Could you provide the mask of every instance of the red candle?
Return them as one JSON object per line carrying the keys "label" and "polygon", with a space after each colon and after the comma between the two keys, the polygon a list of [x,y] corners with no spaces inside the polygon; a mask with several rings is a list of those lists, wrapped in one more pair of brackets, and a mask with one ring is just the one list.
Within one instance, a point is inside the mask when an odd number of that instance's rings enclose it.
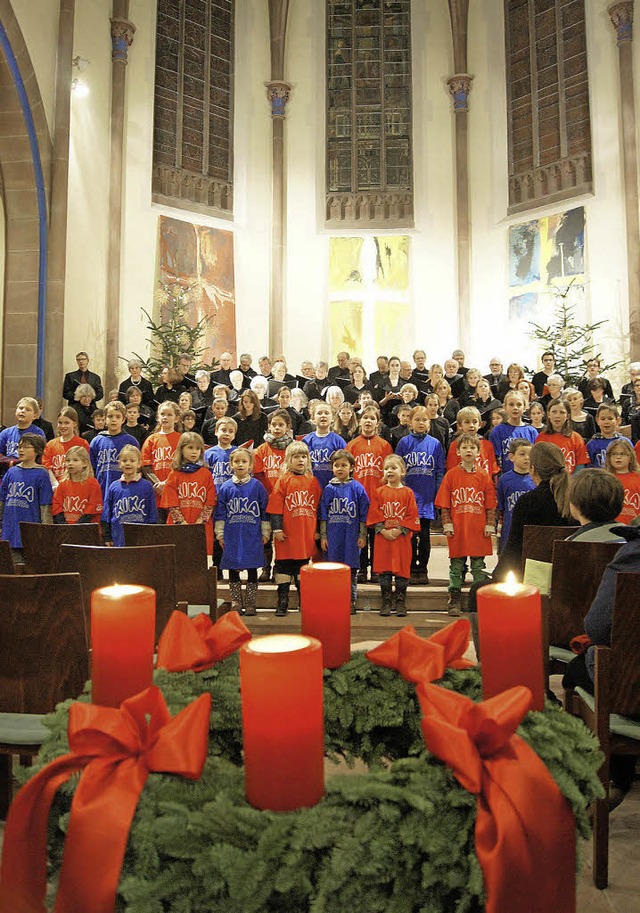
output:
{"label": "red candle", "polygon": [[108,706],[119,707],[123,700],[151,686],[152,682],[155,639],[155,616],[156,594],[151,587],[132,585],[116,585],[95,589],[91,595],[92,703]]}
{"label": "red candle", "polygon": [[485,699],[517,685],[524,685],[531,690],[533,698],[532,710],[544,709],[545,692],[540,591],[536,587],[518,583],[513,579],[503,583],[485,586],[478,590],[477,598],[483,694]]}
{"label": "red candle", "polygon": [[275,635],[251,639],[240,649],[240,661],[246,798],[255,808],[277,811],[287,811],[316,804],[324,794],[324,751],[322,647],[318,640],[300,635]]}
{"label": "red candle", "polygon": [[343,564],[328,562],[321,562],[303,566],[300,573],[301,617],[302,634],[319,639],[323,648],[323,660],[325,668],[336,668],[350,660],[351,621],[350,608],[351,584],[351,569]]}

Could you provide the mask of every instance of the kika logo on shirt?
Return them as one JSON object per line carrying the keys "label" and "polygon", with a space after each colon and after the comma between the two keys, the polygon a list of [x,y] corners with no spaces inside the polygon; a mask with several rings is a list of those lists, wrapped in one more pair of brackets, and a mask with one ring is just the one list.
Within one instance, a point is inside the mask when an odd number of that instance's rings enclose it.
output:
{"label": "kika logo on shirt", "polygon": [[374,471],[381,474],[382,472],[382,457],[377,455],[368,453],[357,454],[355,461],[355,466],[354,473],[362,473],[368,471]]}
{"label": "kika logo on shirt", "polygon": [[285,498],[284,505],[286,509],[292,511],[298,509],[309,509],[315,511],[316,507],[314,492],[308,491],[295,491],[289,493]]}
{"label": "kika logo on shirt", "polygon": [[346,498],[336,498],[338,497],[332,499],[329,505],[329,513],[333,515],[346,515],[354,519],[356,515],[356,503]]}
{"label": "kika logo on shirt", "polygon": [[[568,471],[572,473],[575,468],[575,453],[570,448],[560,447],[561,450],[565,459],[566,467]],[[600,465],[604,465],[604,458],[603,458]],[[602,458],[606,454],[602,453]]]}
{"label": "kika logo on shirt", "polygon": [[469,488],[462,487],[453,490],[451,494],[451,504],[452,508],[458,508],[465,505],[477,506],[483,509],[485,502],[484,493],[473,488]]}
{"label": "kika logo on shirt", "polygon": [[404,458],[408,469],[419,468],[427,473],[432,473],[435,469],[435,463],[433,455],[421,452],[414,451],[406,454]]}
{"label": "kika logo on shirt", "polygon": [[522,491],[515,491],[510,493],[507,497],[506,502],[506,508],[508,512],[512,512],[519,498],[526,492]]}
{"label": "kika logo on shirt", "polygon": [[33,503],[35,498],[35,491],[33,487],[25,482],[15,481],[8,484],[8,499],[18,499],[27,501],[29,503]]}
{"label": "kika logo on shirt", "polygon": [[268,471],[279,470],[282,466],[284,458],[283,455],[268,453],[263,459],[263,470]]}
{"label": "kika logo on shirt", "polygon": [[73,514],[77,513],[82,514],[84,513],[84,509],[88,502],[88,498],[84,498],[77,496],[72,496],[70,495],[63,498],[63,509],[64,513]]}
{"label": "kika logo on shirt", "polygon": [[381,506],[381,511],[386,520],[400,519],[404,519],[406,512],[406,505],[402,505],[400,501],[386,501]]}
{"label": "kika logo on shirt", "polygon": [[239,497],[229,498],[227,504],[229,513],[232,515],[230,519],[233,519],[233,515],[249,515],[259,519],[260,515],[260,507],[257,501],[246,498]]}
{"label": "kika logo on shirt", "polygon": [[312,464],[326,464],[330,461],[330,456],[333,451],[328,448],[319,448],[314,450],[310,450],[310,456]]}
{"label": "kika logo on shirt", "polygon": [[204,503],[206,499],[206,487],[195,482],[191,481],[184,481],[179,483],[177,490],[177,495],[180,500],[198,500]]}
{"label": "kika logo on shirt", "polygon": [[118,463],[118,451],[116,447],[102,448],[98,451],[97,460],[97,472],[103,472]]}
{"label": "kika logo on shirt", "polygon": [[231,474],[231,468],[229,462],[223,462],[219,461],[212,464],[210,467],[214,480],[219,481],[226,478],[230,478]]}
{"label": "kika logo on shirt", "polygon": [[156,463],[162,463],[171,462],[173,458],[174,453],[174,449],[170,445],[163,447],[158,447],[153,451],[154,461]]}
{"label": "kika logo on shirt", "polygon": [[116,502],[113,509],[113,516],[117,519],[126,514],[146,514],[147,503],[145,498],[133,495],[123,497]]}
{"label": "kika logo on shirt", "polygon": [[624,500],[624,506],[627,508],[631,508],[634,512],[634,516],[637,516],[640,512],[640,493],[628,491],[625,491]]}
{"label": "kika logo on shirt", "polygon": [[51,465],[52,470],[55,474],[57,470],[62,470],[65,466],[66,454],[62,453],[55,453],[52,458]]}

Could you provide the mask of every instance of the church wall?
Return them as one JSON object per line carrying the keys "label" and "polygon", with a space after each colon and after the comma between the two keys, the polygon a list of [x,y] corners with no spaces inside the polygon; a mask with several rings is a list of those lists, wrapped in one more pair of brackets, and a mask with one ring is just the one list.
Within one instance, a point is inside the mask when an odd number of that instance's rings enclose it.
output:
{"label": "church wall", "polygon": [[38,83],[50,134],[53,135],[55,98],[55,85],[59,5],[59,0],[11,0],[13,9],[27,45]]}

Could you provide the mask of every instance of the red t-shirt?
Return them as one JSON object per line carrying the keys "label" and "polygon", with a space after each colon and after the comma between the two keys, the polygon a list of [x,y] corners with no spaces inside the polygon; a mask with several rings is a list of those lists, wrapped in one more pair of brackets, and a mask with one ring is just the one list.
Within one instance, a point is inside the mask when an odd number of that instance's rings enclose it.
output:
{"label": "red t-shirt", "polygon": [[468,472],[460,465],[446,473],[435,500],[436,506],[450,510],[455,535],[447,538],[449,557],[483,556],[492,554],[492,538],[484,535],[484,530],[487,523],[487,510],[497,506],[497,501],[495,488],[489,474],[482,470]]}
{"label": "red t-shirt", "polygon": [[282,468],[284,464],[285,450],[273,448],[267,441],[258,447],[254,453],[254,459],[253,474],[264,486],[268,494],[271,494],[277,481],[282,476]]}
{"label": "red t-shirt", "polygon": [[282,542],[274,538],[276,560],[297,559],[307,559],[317,554],[318,548],[315,537],[317,529],[317,513],[322,493],[321,486],[315,477],[288,472],[278,479],[270,496],[267,507],[267,513],[282,515],[283,523],[282,528],[286,538]]}
{"label": "red t-shirt", "polygon": [[384,523],[385,528],[392,529],[402,527],[410,531],[393,540],[388,540],[380,534],[376,535],[374,544],[373,569],[375,573],[389,572],[399,576],[409,578],[412,552],[411,539],[414,531],[420,531],[420,520],[415,496],[412,490],[406,486],[398,488],[382,485],[375,490],[371,503],[367,520],[368,525]]}
{"label": "red t-shirt", "polygon": [[[485,471],[492,477],[498,474],[500,471],[497,461],[494,447],[487,439],[480,439],[480,451],[476,461],[476,467]],[[458,453],[457,439],[452,442],[447,455],[446,464],[447,472],[460,464]]]}
{"label": "red t-shirt", "polygon": [[[210,470],[204,466],[193,473],[188,473],[178,470],[172,470],[167,477],[160,505],[165,509],[178,508],[188,524],[194,524],[198,521],[205,506],[215,507],[217,500],[216,490]],[[213,525],[211,517],[205,525],[208,554],[212,554],[213,546]],[[172,526],[173,522],[170,514],[166,523]]]}
{"label": "red t-shirt", "polygon": [[81,482],[69,480],[62,480],[54,492],[52,504],[52,512],[53,516],[63,513],[68,524],[75,524],[84,514],[92,516],[92,522],[99,522],[103,507],[102,494],[99,483],[94,477],[90,477]]}
{"label": "red t-shirt", "polygon": [[636,517],[640,515],[640,474],[636,472],[627,472],[614,476],[622,483],[624,490],[624,500],[622,512],[616,519],[619,523],[629,524]]}
{"label": "red t-shirt", "polygon": [[538,435],[537,442],[546,442],[554,444],[560,448],[564,456],[566,468],[569,473],[573,473],[577,465],[588,465],[590,461],[584,440],[577,432],[573,431],[569,437],[563,434],[542,432]]}
{"label": "red t-shirt", "polygon": [[[153,472],[160,481],[166,481],[172,469],[172,461],[176,451],[178,442],[181,436],[180,432],[174,431],[167,435],[161,432],[153,434],[147,438],[143,444],[141,452],[142,456],[142,466],[151,468]],[[161,506],[162,493],[156,492],[157,506]]]}
{"label": "red t-shirt", "polygon": [[66,454],[71,447],[78,446],[82,446],[89,452],[89,443],[81,437],[73,436],[70,440],[65,442],[58,438],[53,439],[46,444],[42,458],[42,465],[51,471],[57,480],[61,482],[65,473],[66,465],[65,460]]}
{"label": "red t-shirt", "polygon": [[362,484],[371,502],[376,491],[382,483],[384,459],[393,452],[391,445],[377,434],[369,438],[359,435],[347,444],[347,450],[353,455],[355,462],[353,478]]}

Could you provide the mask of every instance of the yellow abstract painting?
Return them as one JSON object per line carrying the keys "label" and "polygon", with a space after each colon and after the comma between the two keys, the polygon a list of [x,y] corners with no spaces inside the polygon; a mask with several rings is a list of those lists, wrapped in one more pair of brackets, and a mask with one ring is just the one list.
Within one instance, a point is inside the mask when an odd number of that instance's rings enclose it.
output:
{"label": "yellow abstract painting", "polygon": [[408,254],[409,238],[405,236],[384,236],[375,238],[377,252],[376,275],[376,286],[381,289],[391,289],[395,291],[404,291],[408,289],[409,281],[409,269]]}
{"label": "yellow abstract painting", "polygon": [[361,301],[338,300],[330,302],[330,326],[331,352],[336,353],[343,350],[353,353],[362,351],[362,322],[363,306]]}
{"label": "yellow abstract painting", "polygon": [[363,286],[363,273],[361,259],[364,238],[345,237],[347,238],[331,238],[329,264],[329,283],[331,292],[340,292],[354,290]]}
{"label": "yellow abstract painting", "polygon": [[410,326],[411,312],[409,302],[382,302],[378,301],[375,305],[374,318],[374,327],[375,349],[376,353],[390,356],[395,354],[402,357],[402,353],[406,353],[408,341],[406,328]]}

